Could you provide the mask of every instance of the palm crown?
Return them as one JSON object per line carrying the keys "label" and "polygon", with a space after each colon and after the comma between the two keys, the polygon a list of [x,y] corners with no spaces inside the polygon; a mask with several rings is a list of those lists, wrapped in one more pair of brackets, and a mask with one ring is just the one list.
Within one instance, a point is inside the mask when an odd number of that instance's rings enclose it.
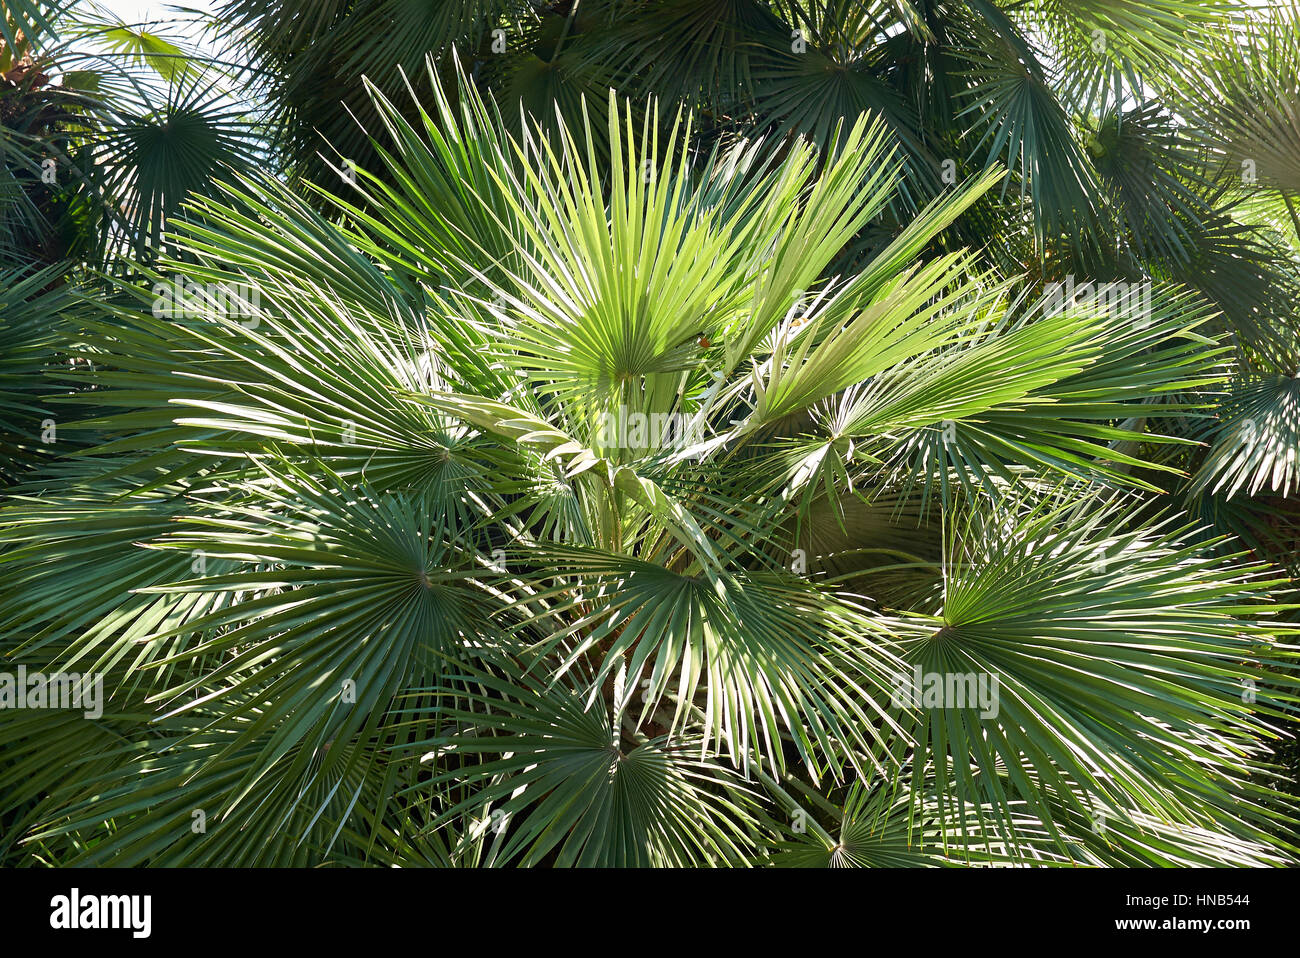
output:
{"label": "palm crown", "polygon": [[[91,391],[104,441],[68,470],[61,490],[9,510],[7,627],[31,661],[107,673],[114,696],[101,722],[77,727],[18,721],[4,733],[21,757],[10,769],[50,794],[30,810],[31,840],[51,856],[83,862],[468,861],[576,864],[677,864],[834,859],[1268,862],[1285,853],[1267,831],[1280,812],[1258,749],[1291,693],[1272,686],[1245,706],[1242,689],[1276,662],[1263,566],[1221,564],[1165,527],[1129,528],[1125,505],[1085,486],[1099,475],[1122,481],[1121,421],[1156,397],[1220,378],[1222,350],[1197,332],[1208,312],[1189,297],[1161,288],[1149,323],[1086,308],[1053,312],[994,276],[973,283],[968,253],[918,254],[993,182],[986,177],[936,202],[852,277],[824,276],[839,250],[892,198],[901,164],[878,123],[856,122],[823,165],[808,145],[767,163],[752,145],[692,157],[686,129],[661,142],[611,98],[608,115],[559,140],[515,139],[467,86],[454,106],[434,80],[436,114],[411,123],[377,96],[396,148],[386,177],[361,175],[351,221],[331,226],[271,181],[244,181],[175,239],[186,259],[165,265],[211,283],[250,283],[261,295],[235,316],[198,295],[158,317],[140,287],[123,284],[111,319],[85,321]],[[998,677],[999,701],[928,710],[897,696],[902,678],[915,671]],[[119,739],[72,779],[37,769],[53,735]],[[595,153],[597,121],[613,160],[606,177]],[[212,821],[198,834],[187,827],[196,808]],[[113,825],[92,841],[90,817]]]}

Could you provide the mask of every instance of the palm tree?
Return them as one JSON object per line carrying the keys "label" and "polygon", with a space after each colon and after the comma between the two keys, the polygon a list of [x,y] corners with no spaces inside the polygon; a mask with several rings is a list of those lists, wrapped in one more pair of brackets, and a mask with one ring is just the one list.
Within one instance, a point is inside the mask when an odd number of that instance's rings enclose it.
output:
{"label": "palm tree", "polygon": [[433,62],[401,103],[370,84],[376,163],[313,204],[274,177],[246,176],[192,202],[158,262],[65,310],[81,338],[58,423],[95,434],[86,454],[57,459],[0,514],[0,633],[7,658],[34,671],[105,675],[103,716],[18,711],[0,729],[9,859],[64,864],[686,865],[823,864],[1263,865],[1294,862],[1293,813],[1267,749],[1297,699],[1276,570],[1203,536],[1173,507],[1154,515],[1150,495],[1179,474],[1173,455],[1232,373],[1233,348],[1211,336],[1216,312],[1197,292],[1159,282],[1140,321],[1093,301],[1057,309],[1037,281],[1001,271],[939,238],[1004,178],[996,167],[927,202],[875,252],[843,252],[903,196],[913,158],[884,120],[860,117],[813,140],[724,142],[701,149],[687,110],[664,117],[612,95],[571,118],[515,127],[462,76],[448,89]]}

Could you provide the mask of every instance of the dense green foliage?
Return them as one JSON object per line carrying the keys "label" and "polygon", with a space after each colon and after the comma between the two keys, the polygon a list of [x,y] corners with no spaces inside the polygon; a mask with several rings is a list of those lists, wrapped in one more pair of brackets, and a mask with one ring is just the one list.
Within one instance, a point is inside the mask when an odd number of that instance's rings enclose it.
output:
{"label": "dense green foliage", "polygon": [[[8,6],[0,62],[5,168],[0,194],[0,483],[0,670],[102,675],[104,711],[0,710],[0,859],[9,864],[422,865],[1278,865],[1296,862],[1295,599],[1300,489],[1300,218],[1300,12],[1212,0],[1031,0],[1023,3],[710,0],[459,0],[434,5],[396,0],[226,1],[212,30],[233,52],[219,63],[153,31],[28,2]],[[899,695],[922,677],[970,677],[980,700]]]}

